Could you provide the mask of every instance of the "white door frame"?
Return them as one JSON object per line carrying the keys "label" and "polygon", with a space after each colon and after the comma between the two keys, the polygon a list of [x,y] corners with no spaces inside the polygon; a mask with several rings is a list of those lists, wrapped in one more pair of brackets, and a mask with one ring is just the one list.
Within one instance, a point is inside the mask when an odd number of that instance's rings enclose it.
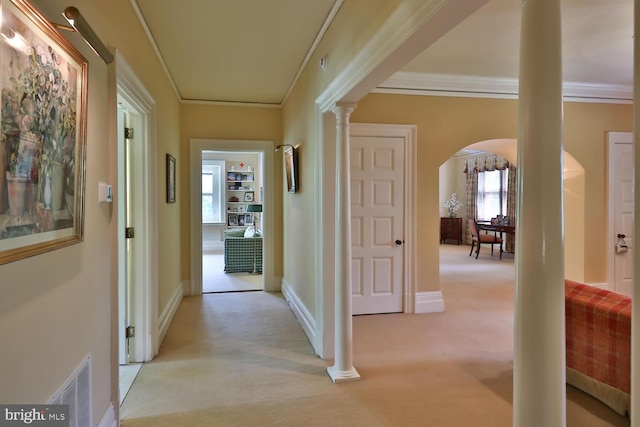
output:
{"label": "white door frame", "polygon": [[[403,312],[406,304],[404,291],[405,249],[404,245],[405,237],[404,219],[405,201],[404,187],[406,183],[404,150],[406,143],[405,139],[382,137],[361,137],[350,131],[351,231],[351,272],[351,298],[353,315]],[[388,189],[388,205],[376,205],[376,196],[370,192],[376,191],[376,183],[393,183]],[[389,241],[380,246],[375,244],[382,226],[376,222],[377,215],[384,215],[385,220],[393,217],[393,221],[386,223]],[[380,285],[376,263],[383,260],[390,261],[389,269],[383,273],[382,279],[390,279],[388,290],[377,289],[376,284]],[[376,159],[369,158],[378,151],[369,152],[373,150],[390,150],[388,169],[379,169]]]}
{"label": "white door frame", "polygon": [[416,195],[415,191],[416,171],[417,126],[411,125],[377,124],[350,123],[350,137],[384,137],[403,138],[405,152],[403,161],[404,167],[404,213],[403,246],[404,250],[403,265],[403,313],[415,313],[416,283],[416,247],[417,243],[415,238],[416,210]]}
{"label": "white door frame", "polygon": [[615,202],[614,185],[616,165],[613,164],[614,160],[614,149],[616,144],[633,144],[633,132],[607,132],[608,161],[608,214],[606,243],[607,257],[607,287],[611,290],[615,290],[615,246],[617,242],[615,226],[615,211],[614,206]]}
{"label": "white door frame", "polygon": [[[134,158],[135,168],[139,171],[140,181],[134,183],[136,196],[133,209],[137,218],[135,243],[136,247],[136,285],[133,297],[133,316],[132,323],[136,328],[135,346],[130,358],[134,361],[151,361],[159,349],[158,314],[157,297],[158,293],[157,276],[158,263],[157,258],[157,196],[156,135],[156,108],[155,101],[120,53],[116,51],[115,64],[117,99],[125,104],[135,117],[139,128],[135,129],[135,140],[141,144],[138,158]],[[118,234],[124,228],[124,224],[117,224]],[[118,245],[124,236],[120,234],[116,240]],[[117,199],[121,189],[117,187],[116,194]]]}
{"label": "white door frame", "polygon": [[263,271],[263,290],[269,292],[280,292],[280,285],[275,279],[274,254],[274,216],[273,212],[274,200],[273,196],[274,180],[274,141],[246,140],[194,139],[190,139],[190,225],[191,279],[185,290],[185,295],[202,295],[202,193],[201,189],[202,155],[202,150],[238,152],[263,152],[263,172],[264,182],[262,224],[264,232],[263,239]]}

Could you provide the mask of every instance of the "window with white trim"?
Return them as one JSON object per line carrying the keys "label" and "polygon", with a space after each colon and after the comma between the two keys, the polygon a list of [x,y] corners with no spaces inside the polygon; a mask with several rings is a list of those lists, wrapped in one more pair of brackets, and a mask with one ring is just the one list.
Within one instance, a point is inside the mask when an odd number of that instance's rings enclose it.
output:
{"label": "window with white trim", "polygon": [[218,160],[204,160],[202,166],[202,223],[225,223],[223,212],[224,181],[222,178],[224,167],[224,161]]}
{"label": "window with white trim", "polygon": [[506,215],[507,207],[508,175],[509,171],[508,169],[501,170],[478,172],[477,213],[477,221],[489,221],[499,215]]}

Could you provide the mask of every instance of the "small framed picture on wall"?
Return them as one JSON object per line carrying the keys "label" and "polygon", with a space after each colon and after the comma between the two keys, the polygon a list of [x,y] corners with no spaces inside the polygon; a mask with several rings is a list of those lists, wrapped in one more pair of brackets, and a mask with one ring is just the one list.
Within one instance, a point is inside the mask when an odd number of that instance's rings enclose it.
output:
{"label": "small framed picture on wall", "polygon": [[175,203],[176,199],[175,198],[176,174],[176,160],[171,154],[166,154],[166,187],[167,185],[166,194],[166,203]]}

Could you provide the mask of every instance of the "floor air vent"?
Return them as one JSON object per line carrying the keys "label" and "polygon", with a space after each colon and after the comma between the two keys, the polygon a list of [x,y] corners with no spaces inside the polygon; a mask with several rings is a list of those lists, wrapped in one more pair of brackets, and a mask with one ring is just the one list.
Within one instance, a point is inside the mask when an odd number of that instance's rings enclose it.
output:
{"label": "floor air vent", "polygon": [[87,356],[71,375],[47,403],[52,404],[69,404],[69,427],[83,427],[92,425],[91,408],[91,357]]}

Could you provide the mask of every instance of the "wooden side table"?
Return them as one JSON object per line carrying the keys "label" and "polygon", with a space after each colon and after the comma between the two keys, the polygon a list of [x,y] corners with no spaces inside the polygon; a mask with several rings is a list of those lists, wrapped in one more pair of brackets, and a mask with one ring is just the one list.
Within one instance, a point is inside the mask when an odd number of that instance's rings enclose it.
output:
{"label": "wooden side table", "polygon": [[462,218],[456,218],[442,217],[440,227],[440,242],[444,243],[448,240],[456,240],[459,246],[462,242]]}

